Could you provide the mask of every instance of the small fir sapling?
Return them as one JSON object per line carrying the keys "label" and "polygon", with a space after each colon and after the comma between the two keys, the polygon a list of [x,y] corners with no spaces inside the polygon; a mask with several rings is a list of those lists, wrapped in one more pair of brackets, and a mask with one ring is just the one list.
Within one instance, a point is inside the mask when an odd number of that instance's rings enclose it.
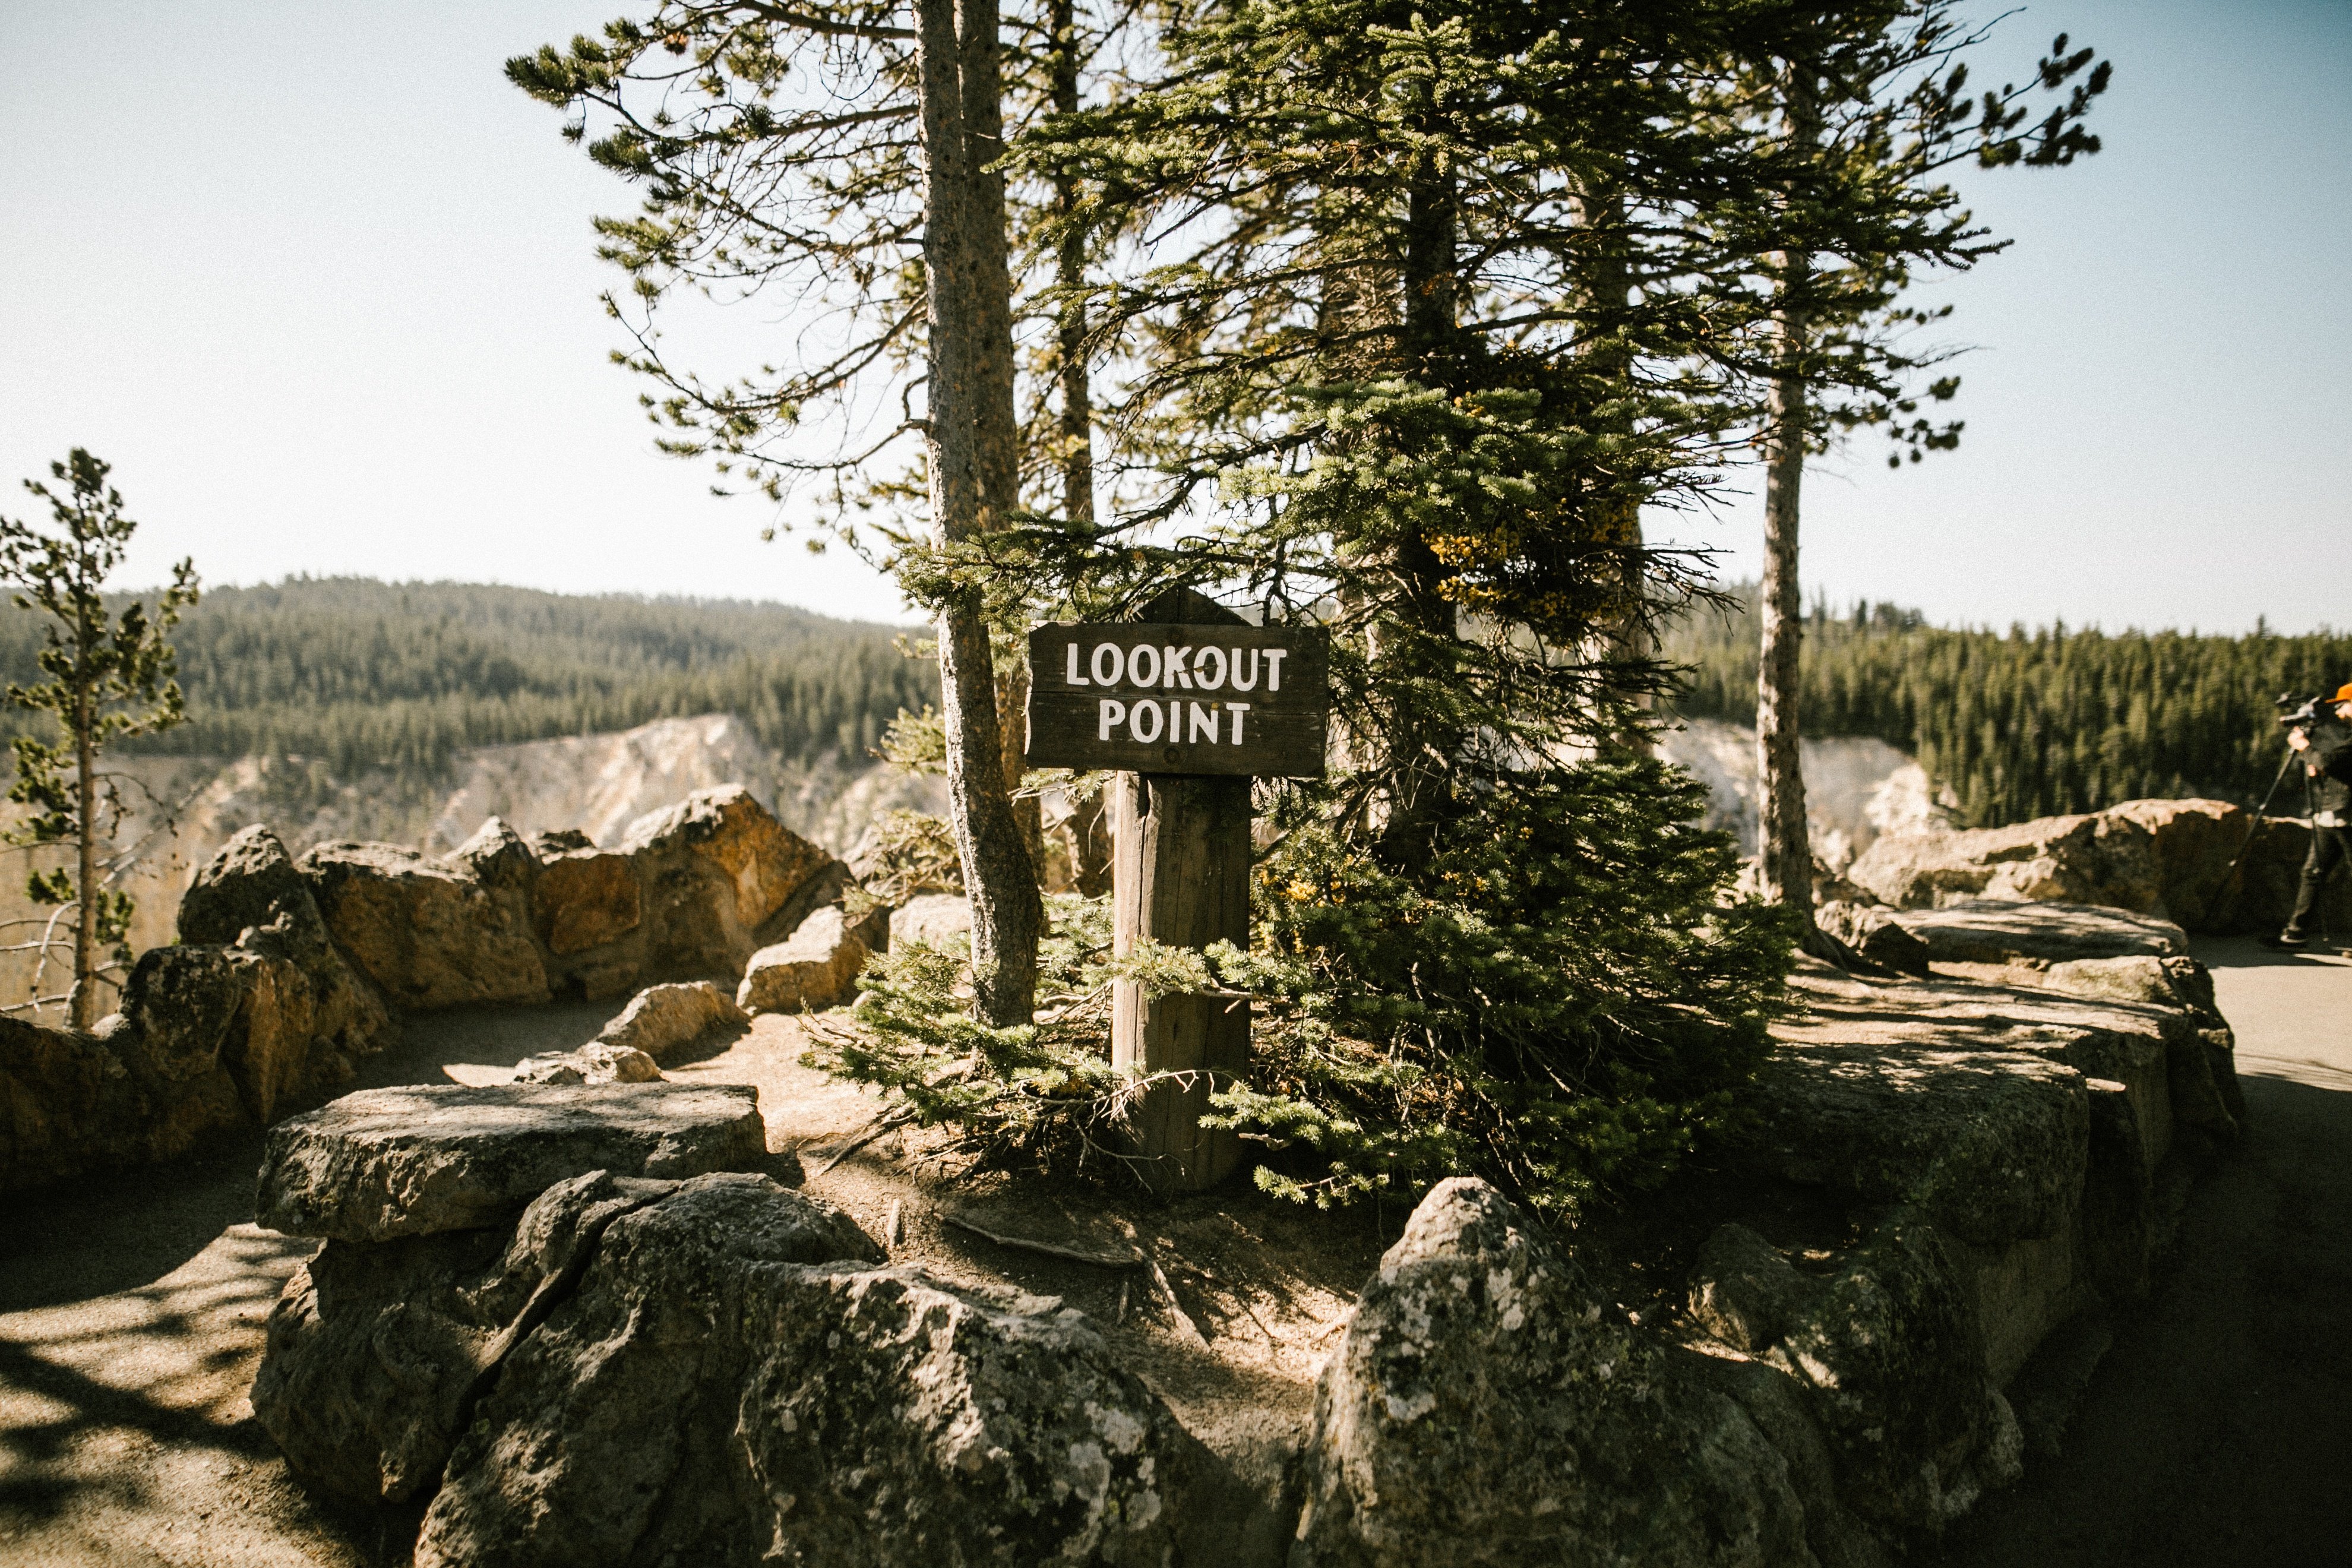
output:
{"label": "small fir sapling", "polygon": [[[50,468],[63,493],[32,479],[25,487],[51,507],[49,528],[0,518],[0,580],[12,584],[17,608],[46,616],[37,662],[46,680],[6,686],[10,704],[55,716],[62,734],[55,743],[26,734],[12,738],[16,773],[8,798],[30,813],[5,836],[16,846],[72,846],[75,864],[29,874],[26,891],[33,901],[73,915],[72,984],[63,996],[39,997],[37,971],[33,1005],[63,1000],[72,1026],[87,1029],[97,1021],[97,980],[127,965],[133,900],[111,884],[116,870],[100,863],[123,815],[115,779],[98,771],[98,761],[111,742],[171,728],[185,719],[174,650],[164,636],[199,595],[192,559],[178,562],[152,612],[134,599],[110,616],[105,598],[106,582],[121,562],[138,525],[123,514],[123,497],[107,482],[110,466],[79,447]],[[34,942],[45,968],[55,919]]]}

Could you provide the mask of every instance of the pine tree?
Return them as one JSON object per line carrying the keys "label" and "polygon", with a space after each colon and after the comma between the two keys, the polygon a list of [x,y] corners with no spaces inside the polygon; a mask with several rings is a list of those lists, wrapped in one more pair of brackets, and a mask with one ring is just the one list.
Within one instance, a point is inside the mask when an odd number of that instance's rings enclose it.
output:
{"label": "pine tree", "polygon": [[[1955,163],[2060,167],[2099,148],[2080,122],[2112,74],[2060,36],[2028,85],[1969,98],[1965,54],[1983,37],[1958,24],[1947,0],[1908,0],[1830,14],[1749,70],[1751,91],[1735,112],[1784,141],[1789,175],[1767,225],[1778,231],[1764,268],[1773,317],[1759,435],[1766,470],[1764,576],[1757,712],[1761,880],[1766,894],[1793,911],[1810,948],[1834,956],[1834,945],[1811,926],[1811,858],[1799,759],[1801,595],[1798,574],[1801,482],[1806,454],[1835,426],[1885,425],[1912,456],[1957,444],[1959,427],[1918,418],[1909,379],[1933,361],[1903,348],[1898,331],[1930,319],[1901,302],[1917,269],[1967,267],[2001,247],[1975,227],[1941,173]],[[2024,100],[2034,89],[2054,91],[2072,82],[2072,94],[2030,127]],[[1937,401],[1952,396],[1958,382],[1947,376],[1927,389]]]}
{"label": "pine tree", "polygon": [[1331,1197],[1475,1168],[1553,1205],[1602,1182],[1640,1184],[1672,1163],[1752,1068],[1785,956],[1774,919],[1716,902],[1730,867],[1723,841],[1691,829],[1688,782],[1616,743],[1661,672],[1628,635],[1659,599],[1699,592],[1680,559],[1646,552],[1630,521],[1646,500],[1696,497],[1706,483],[1717,371],[1702,346],[1753,332],[1759,312],[1734,280],[1755,257],[1717,242],[1699,216],[1767,193],[1775,151],[1689,110],[1696,93],[1727,90],[1741,9],[1696,4],[1619,9],[1270,1],[1186,7],[1161,34],[1164,74],[1114,103],[1055,116],[1015,142],[1016,170],[1079,170],[1087,191],[1074,227],[1137,224],[1155,243],[1116,250],[1088,291],[1092,342],[1133,346],[1105,419],[1162,470],[1160,490],[1087,528],[1021,530],[1005,569],[1045,574],[1079,607],[1115,615],[1184,581],[1332,630],[1342,751],[1333,778],[1267,792],[1278,843],[1260,864],[1257,947],[1211,955],[1217,977],[1261,997],[1255,1083],[1223,1098],[1233,1121],[1287,1151],[1261,1179],[1293,1195]]}
{"label": "pine tree", "polygon": [[52,715],[64,734],[55,743],[22,733],[13,739],[16,774],[8,798],[33,814],[7,836],[13,844],[73,846],[75,867],[29,875],[30,900],[73,912],[72,984],[65,999],[71,1026],[85,1030],[96,1022],[99,977],[129,960],[124,942],[134,910],[131,900],[100,873],[100,854],[121,816],[120,800],[97,764],[111,741],[171,728],[184,717],[173,647],[163,637],[199,593],[191,559],[179,562],[152,614],[135,599],[110,614],[104,592],[138,525],[123,514],[123,497],[107,482],[110,466],[79,447],[50,469],[63,494],[32,479],[25,487],[51,508],[50,529],[0,518],[0,579],[15,586],[14,605],[46,616],[37,663],[46,679],[31,685],[10,682],[5,694],[11,705]]}
{"label": "pine tree", "polygon": [[[1017,756],[1006,735],[1026,682],[1019,669],[1000,699],[990,623],[1009,618],[972,578],[982,541],[1021,510],[1009,226],[1002,173],[1004,88],[997,0],[915,0],[908,18],[895,5],[836,2],[789,12],[756,0],[668,0],[645,17],[608,23],[602,37],[509,61],[509,78],[533,96],[576,112],[569,134],[583,138],[592,110],[610,120],[590,155],[645,190],[640,216],[600,223],[607,257],[628,269],[646,309],[672,288],[721,283],[748,292],[795,283],[845,308],[839,343],[792,369],[732,386],[713,386],[670,365],[646,323],[630,363],[668,389],[656,412],[680,432],[667,446],[681,455],[716,454],[723,472],[747,471],[776,499],[787,476],[814,468],[841,477],[910,430],[921,437],[930,539],[901,541],[899,581],[936,613],[951,816],[974,907],[975,1008],[992,1025],[1024,1019],[1033,1005],[1041,919],[1036,869],[1011,795]],[[788,446],[812,401],[850,402],[874,368],[908,368],[920,350],[925,408],[860,453],[813,464]]]}

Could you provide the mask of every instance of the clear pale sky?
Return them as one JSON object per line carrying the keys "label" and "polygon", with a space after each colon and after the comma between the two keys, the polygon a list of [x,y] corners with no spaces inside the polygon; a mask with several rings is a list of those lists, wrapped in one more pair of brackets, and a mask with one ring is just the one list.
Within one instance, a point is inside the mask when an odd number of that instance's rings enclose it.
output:
{"label": "clear pale sky", "polygon": [[[705,468],[656,456],[596,297],[617,275],[593,258],[589,216],[626,209],[630,194],[558,138],[559,117],[503,83],[504,58],[600,24],[614,1],[0,3],[0,201],[8,242],[0,248],[0,510],[28,517],[38,504],[13,485],[79,443],[110,459],[143,529],[129,579],[147,583],[184,553],[215,584],[333,573],[786,600],[842,616],[900,617],[890,586],[847,556],[758,540],[777,513],[762,500],[715,500]],[[1890,474],[1874,448],[1817,466],[1808,479],[1804,579],[1840,602],[1860,595],[1919,605],[1939,621],[2203,626],[2352,627],[2352,0],[2040,0],[2000,27],[1979,76],[2017,79],[2061,27],[2116,60],[2116,84],[2093,117],[2107,150],[2077,168],[1971,178],[1978,214],[2018,244],[1970,277],[1930,289],[1958,306],[1947,335],[1965,343],[1962,449]],[[1752,491],[1679,539],[1721,547],[1728,574],[1752,573],[1759,508]],[[782,353],[790,325],[763,309],[721,319],[730,352]]]}

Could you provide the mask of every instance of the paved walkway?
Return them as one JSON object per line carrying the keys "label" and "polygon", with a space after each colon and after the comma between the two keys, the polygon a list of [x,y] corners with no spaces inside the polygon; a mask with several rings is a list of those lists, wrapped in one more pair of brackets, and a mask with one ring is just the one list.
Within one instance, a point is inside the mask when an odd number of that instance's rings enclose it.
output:
{"label": "paved walkway", "polygon": [[1948,1568],[2285,1568],[2352,1563],[2352,959],[2268,952],[2248,939],[2199,941],[2194,951],[2214,970],[2219,1003],[2234,1027],[2250,1125],[2243,1143],[2202,1179],[2182,1213],[2175,1253],[2150,1300],[2125,1313],[2059,1459],[1985,1506],[1948,1540],[1938,1560]]}

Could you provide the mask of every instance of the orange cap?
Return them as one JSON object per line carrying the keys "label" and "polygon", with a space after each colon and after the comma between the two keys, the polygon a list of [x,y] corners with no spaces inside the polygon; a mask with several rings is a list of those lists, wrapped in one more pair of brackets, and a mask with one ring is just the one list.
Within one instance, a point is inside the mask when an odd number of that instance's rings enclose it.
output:
{"label": "orange cap", "polygon": [[2332,700],[2337,703],[2352,702],[2352,682],[2348,682],[2338,689]]}

